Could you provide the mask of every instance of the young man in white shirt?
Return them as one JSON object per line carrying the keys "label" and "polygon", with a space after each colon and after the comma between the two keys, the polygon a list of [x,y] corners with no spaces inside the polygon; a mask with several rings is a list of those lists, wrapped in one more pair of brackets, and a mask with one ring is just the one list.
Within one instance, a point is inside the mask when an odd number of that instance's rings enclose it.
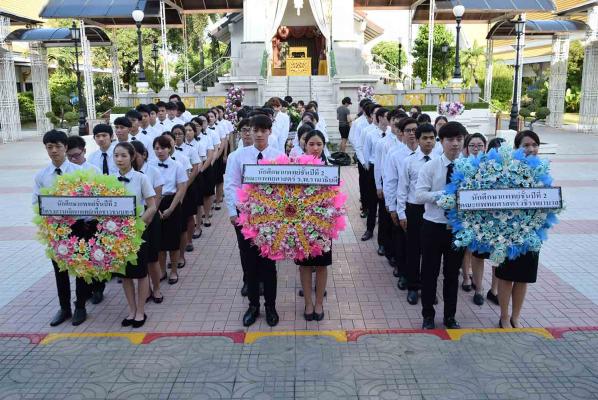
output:
{"label": "young man in white shirt", "polygon": [[406,233],[406,264],[405,273],[408,291],[407,300],[409,304],[414,305],[418,303],[418,291],[421,287],[421,230],[423,222],[424,205],[417,202],[416,195],[417,178],[422,167],[431,160],[437,157],[433,151],[436,141],[436,130],[430,123],[418,126],[415,134],[419,145],[418,149],[404,160],[398,181],[397,202],[397,216],[400,226]]}
{"label": "young man in white shirt", "polygon": [[368,99],[362,99],[359,104],[358,113],[358,117],[351,125],[349,133],[349,141],[353,147],[355,152],[355,159],[357,160],[357,164],[359,177],[359,188],[360,194],[361,212],[360,216],[363,218],[367,217],[367,212],[365,190],[366,185],[365,180],[366,173],[363,167],[364,162],[363,151],[361,136],[363,133],[363,129],[367,126],[368,122],[364,110],[366,106],[372,102]]}
{"label": "young man in white shirt", "polygon": [[161,126],[162,132],[168,130],[169,130],[169,124],[167,116],[168,115],[166,107],[167,107],[167,103],[162,101],[157,101],[156,105],[158,109],[156,123],[157,124]]}
{"label": "young man in white shirt", "polygon": [[[260,255],[260,249],[253,245],[250,240],[243,238],[240,247],[240,251],[246,262],[246,275],[248,286],[249,307],[243,317],[243,325],[247,327],[255,322],[260,313],[260,301],[259,286],[260,280],[264,285],[264,290],[266,321],[269,326],[274,326],[278,324],[279,318],[275,307],[276,303],[277,278],[276,267],[276,262]],[[284,153],[278,150],[268,146],[268,137],[271,133],[272,123],[269,117],[265,115],[257,115],[251,118],[251,131],[254,142],[253,146],[249,146],[238,150],[238,154],[228,163],[225,176],[225,197],[231,224],[237,226],[238,211],[237,206],[237,191],[242,185],[243,165],[248,164],[255,164],[262,160],[271,160]]]}
{"label": "young man in white shirt", "polygon": [[178,124],[183,125],[185,122],[181,119],[177,117],[178,107],[175,102],[168,102],[165,106],[167,116],[164,122],[165,130],[170,131],[174,125]]}
{"label": "young man in white shirt", "polygon": [[378,255],[383,256],[387,256],[388,259],[392,258],[393,248],[391,240],[392,236],[392,224],[389,213],[386,208],[385,199],[383,192],[383,179],[382,179],[384,168],[386,155],[392,146],[397,143],[396,135],[394,135],[389,127],[388,115],[390,111],[384,108],[380,108],[376,113],[376,118],[378,121],[378,128],[381,138],[377,140],[374,146],[374,164],[377,166],[374,170],[374,176],[378,206],[378,233],[377,237],[378,245]]}
{"label": "young man in white shirt", "polygon": [[116,143],[112,141],[114,136],[113,130],[111,126],[106,124],[99,124],[93,127],[93,137],[99,149],[90,154],[87,161],[95,166],[105,175],[115,174],[119,171],[114,161],[113,150]]}
{"label": "young man in white shirt", "polygon": [[139,130],[143,135],[148,137],[151,141],[163,132],[158,133],[151,125],[151,110],[149,105],[143,104],[139,104],[135,109],[140,113],[141,117]]}
{"label": "young man in white shirt", "polygon": [[[67,148],[67,135],[63,132],[55,130],[47,131],[43,138],[43,143],[51,162],[48,166],[39,171],[35,176],[34,181],[32,200],[32,204],[37,204],[41,189],[51,187],[58,176],[81,169],[81,167],[68,161],[66,156]],[[76,290],[75,313],[72,314],[70,301],[71,297],[70,282],[69,276],[67,271],[59,271],[57,263],[51,259],[54,269],[55,277],[59,301],[60,305],[60,309],[51,320],[50,326],[57,326],[72,317],[72,324],[75,326],[79,325],[85,321],[87,316],[86,311],[85,304],[91,294],[91,286],[87,284],[83,278],[76,278]],[[80,237],[85,234],[85,222],[80,218],[71,228],[74,234]]]}
{"label": "young man in white shirt", "polygon": [[454,166],[454,161],[460,156],[467,131],[463,125],[455,121],[451,121],[442,127],[438,134],[444,151],[441,156],[426,163],[419,171],[416,188],[416,201],[425,205],[422,228],[422,265],[421,269],[422,291],[422,303],[423,329],[435,329],[435,314],[434,303],[441,260],[443,264],[443,276],[444,326],[449,329],[459,329],[460,325],[455,318],[457,302],[459,269],[463,258],[464,250],[455,248],[452,233],[443,209],[437,205],[438,198],[444,193],[445,185],[450,182]]}
{"label": "young man in white shirt", "polygon": [[179,109],[178,107],[177,110],[178,118],[184,121],[185,123],[190,121],[193,117],[191,113],[190,112],[186,110],[186,107],[183,102],[181,98],[178,94],[172,94],[169,98],[169,102],[179,103],[183,105],[184,106]]}
{"label": "young man in white shirt", "polygon": [[368,213],[366,224],[366,232],[362,235],[361,240],[366,241],[373,237],[373,233],[376,223],[378,200],[375,184],[374,169],[375,170],[373,148],[375,143],[381,136],[381,132],[379,132],[375,115],[380,106],[371,103],[366,109],[366,114],[370,123],[363,132],[362,137],[364,160],[364,168],[366,172],[365,182],[366,186],[365,190]]}
{"label": "young man in white shirt", "polygon": [[155,137],[160,136],[164,131],[164,126],[158,122],[158,117],[159,109],[156,104],[150,103],[146,105],[149,110],[149,127]]}

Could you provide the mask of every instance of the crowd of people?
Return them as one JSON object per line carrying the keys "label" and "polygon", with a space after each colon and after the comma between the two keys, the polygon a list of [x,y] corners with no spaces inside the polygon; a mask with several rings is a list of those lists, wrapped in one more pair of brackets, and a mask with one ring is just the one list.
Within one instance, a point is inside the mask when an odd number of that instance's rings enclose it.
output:
{"label": "crowd of people", "polygon": [[[235,101],[236,116],[230,122],[222,106],[214,107],[199,116],[192,116],[176,93],[166,102],[139,105],[111,124],[98,124],[93,129],[93,138],[99,149],[87,156],[85,139],[55,130],[46,133],[42,139],[51,162],[35,176],[33,203],[44,188],[50,187],[58,176],[80,169],[89,169],[101,174],[117,176],[145,210],[141,216],[146,226],[135,266],[130,264],[119,277],[128,305],[127,315],[122,321],[122,327],[140,328],[146,321],[145,303],[163,303],[161,283],[178,284],[180,271],[186,266],[186,253],[194,251],[194,241],[202,236],[203,230],[211,227],[213,214],[225,206],[237,237],[243,276],[242,295],[248,297],[249,306],[242,319],[243,326],[251,326],[260,315],[260,297],[264,296],[265,316],[268,325],[275,326],[280,321],[276,308],[277,279],[276,262],[261,255],[259,249],[244,237],[238,224],[237,191],[242,185],[243,166],[286,154],[291,157],[307,154],[329,163],[328,134],[324,119],[319,118],[317,101],[293,103],[292,98],[272,98],[262,107],[249,108]],[[459,270],[463,271],[462,290],[474,292],[473,303],[484,304],[483,287],[484,255],[456,249],[443,211],[435,203],[450,178],[455,158],[479,154],[502,143],[498,138],[489,142],[479,133],[469,134],[463,125],[440,116],[434,122],[417,107],[388,109],[366,99],[359,103],[357,117],[352,119],[349,110],[351,99],[346,97],[337,111],[343,151],[348,139],[354,150],[358,169],[361,212],[366,228],[361,240],[372,240],[377,225],[378,254],[387,258],[401,290],[407,290],[407,303],[417,305],[421,294],[423,329],[434,329],[437,280],[443,262],[444,325],[448,328],[459,328],[456,315]],[[538,254],[531,254],[523,259],[493,269],[492,285],[485,298],[501,306],[500,327],[518,327],[527,284],[536,280]],[[96,304],[103,302],[105,283],[97,280],[88,285],[81,277],[76,279],[76,302],[72,312],[69,276],[53,261],[60,308],[49,324],[54,327],[71,318],[75,327],[87,320],[86,301]],[[302,290],[298,293],[305,299],[304,317],[307,321],[323,319],[328,267],[333,263],[331,251],[319,256],[298,262]],[[525,149],[526,154],[536,154],[540,143],[537,135],[529,130],[517,134],[514,145]],[[94,219],[81,219],[71,228],[80,237],[94,236]],[[289,106],[299,111],[302,120],[294,127],[286,111]],[[296,134],[290,135],[291,127],[296,129]]]}

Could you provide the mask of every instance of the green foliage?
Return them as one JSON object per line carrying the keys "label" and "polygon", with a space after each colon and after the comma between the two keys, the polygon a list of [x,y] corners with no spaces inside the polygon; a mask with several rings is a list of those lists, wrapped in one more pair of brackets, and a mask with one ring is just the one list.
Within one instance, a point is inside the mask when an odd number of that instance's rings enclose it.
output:
{"label": "green foliage", "polygon": [[583,67],[583,63],[585,55],[585,51],[582,43],[578,40],[570,42],[567,76],[567,91],[565,97],[565,110],[568,112],[579,112],[581,96],[581,88]]}
{"label": "green foliage", "polygon": [[550,110],[546,107],[542,107],[538,109],[535,114],[536,118],[540,120],[545,120],[548,115],[550,114]]}
{"label": "green foliage", "polygon": [[[505,111],[510,109],[511,101],[512,101],[513,87],[514,72],[512,67],[498,61],[494,61],[493,68],[493,74],[491,100],[492,107]],[[485,82],[481,78],[478,83],[483,93]]]}
{"label": "green foliage", "polygon": [[576,88],[567,88],[565,96],[565,110],[568,112],[579,112],[581,99],[581,91]]}
{"label": "green foliage", "polygon": [[535,83],[527,88],[526,92],[522,97],[521,106],[519,114],[525,118],[533,116],[535,120],[542,120],[546,118],[550,112],[546,105],[547,99],[548,83],[546,78],[538,78]]}
{"label": "green foliage", "polygon": [[[128,107],[119,106],[115,107],[111,107],[111,113],[114,114],[124,114],[128,111],[132,109],[132,107]],[[197,115],[202,114],[208,111],[210,109],[206,108],[187,108],[187,112],[188,110],[193,116]]]}
{"label": "green foliage", "polygon": [[96,111],[101,114],[110,109],[114,103],[113,100],[113,84],[111,75],[101,74],[94,74],[93,78],[94,84],[94,89],[96,105]]}
{"label": "green foliage", "polygon": [[[454,65],[455,51],[455,47],[454,36],[452,32],[448,31],[445,25],[435,25],[433,36],[434,37],[432,67],[432,78],[437,82],[446,81],[451,76],[452,66]],[[413,73],[414,77],[426,78],[427,70],[428,38],[429,29],[427,25],[420,25],[417,36],[414,43],[412,54],[414,58]],[[445,56],[442,52],[442,46],[448,46],[448,50]]]}
{"label": "green foliage", "polygon": [[49,86],[52,105],[52,111],[57,115],[61,115],[65,112],[74,109],[70,103],[70,98],[76,95],[77,89],[76,76],[65,71],[58,70],[49,76]]}
{"label": "green foliage", "polygon": [[469,49],[461,50],[461,59],[462,73],[464,80],[465,86],[472,86],[479,81],[481,81],[484,75],[479,73],[482,63],[485,59],[484,52],[484,48],[478,45],[477,40],[474,40],[473,46]]}
{"label": "green foliage", "polygon": [[20,115],[21,122],[33,122],[36,120],[35,111],[35,106],[32,92],[22,92],[18,94],[18,99]]}
{"label": "green foliage", "polygon": [[[398,61],[399,57],[399,41],[381,41],[372,48],[371,53],[377,56],[384,61],[386,69],[390,71],[399,69],[399,65]],[[400,65],[403,67],[407,65],[407,58],[405,49],[401,47],[401,60]]]}

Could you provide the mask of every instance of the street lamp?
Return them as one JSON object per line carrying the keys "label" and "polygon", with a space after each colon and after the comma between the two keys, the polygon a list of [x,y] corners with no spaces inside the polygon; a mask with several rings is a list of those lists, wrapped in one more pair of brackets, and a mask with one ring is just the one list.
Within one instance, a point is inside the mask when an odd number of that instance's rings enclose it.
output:
{"label": "street lamp", "polygon": [[157,61],[159,56],[159,52],[157,42],[157,40],[155,40],[152,45],[151,56],[154,62],[154,76],[157,76]]}
{"label": "street lamp", "polygon": [[519,113],[518,94],[518,86],[520,63],[519,65],[520,49],[520,40],[525,28],[526,21],[519,15],[518,19],[514,21],[516,37],[516,48],[515,71],[513,90],[512,108],[511,109],[510,118],[509,129],[517,131],[518,127],[518,121],[517,121]]}
{"label": "street lamp", "polygon": [[132,17],[135,22],[137,28],[138,44],[139,71],[138,76],[138,82],[146,82],[146,80],[143,63],[142,44],[141,23],[144,17],[144,13],[141,9],[137,9],[132,12]]}
{"label": "street lamp", "polygon": [[86,136],[86,112],[84,108],[82,92],[82,85],[81,80],[80,69],[78,59],[78,43],[81,39],[80,35],[81,33],[75,22],[73,21],[70,31],[71,39],[74,43],[75,50],[76,66],[77,87],[78,97],[79,121],[79,136]]}
{"label": "street lamp", "polygon": [[401,78],[402,60],[401,61],[402,49],[402,45],[401,38],[399,38],[398,49],[398,75],[399,79]]}
{"label": "street lamp", "polygon": [[445,80],[447,79],[446,73],[446,69],[447,57],[449,48],[448,45],[444,45],[441,47],[441,51],[443,55],[442,74],[442,79]]}
{"label": "street lamp", "polygon": [[462,17],[465,11],[465,7],[462,5],[457,5],[453,7],[453,13],[455,17],[456,21],[456,49],[455,64],[453,78],[454,81],[461,81],[462,77],[461,73],[460,58],[460,35],[461,23]]}

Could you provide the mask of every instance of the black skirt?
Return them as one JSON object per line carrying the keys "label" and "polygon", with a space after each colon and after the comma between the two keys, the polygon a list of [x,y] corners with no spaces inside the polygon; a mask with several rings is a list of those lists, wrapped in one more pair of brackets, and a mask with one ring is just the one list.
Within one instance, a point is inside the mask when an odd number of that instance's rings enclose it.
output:
{"label": "black skirt", "polygon": [[150,224],[145,228],[148,232],[147,245],[148,245],[147,260],[148,263],[158,262],[158,257],[160,245],[161,233],[161,222],[160,217],[158,212],[156,212]]}
{"label": "black skirt", "polygon": [[294,264],[301,266],[313,267],[320,266],[328,266],[332,264],[332,249],[320,255],[315,257],[311,257],[300,261],[296,260]]}
{"label": "black skirt", "polygon": [[124,274],[115,273],[114,275],[120,277],[131,279],[141,279],[147,277],[148,273],[148,267],[147,269],[149,248],[150,232],[151,224],[147,226],[142,235],[143,242],[140,247],[137,253],[137,264],[127,263]]}
{"label": "black skirt", "polygon": [[204,198],[203,190],[205,185],[204,176],[204,172],[199,172],[195,180],[195,183],[197,206],[202,206],[203,204],[203,196]]}
{"label": "black skirt", "polygon": [[529,252],[523,255],[522,255],[514,260],[507,259],[496,268],[495,274],[497,278],[507,281],[525,283],[535,283],[537,279],[537,275],[539,259],[539,252]]}
{"label": "black skirt", "polygon": [[215,186],[216,182],[215,181],[214,170],[215,170],[214,166],[210,165],[203,173],[204,179],[204,188],[202,189],[203,197],[209,197],[215,195]]}
{"label": "black skirt", "polygon": [[222,153],[221,155],[216,161],[214,165],[215,171],[215,181],[216,185],[223,183],[223,178],[225,173],[226,165],[224,161],[224,156]]}
{"label": "black skirt", "polygon": [[197,198],[196,179],[187,189],[182,203],[182,210],[183,218],[184,232],[186,229],[186,222],[189,218],[197,213]]}
{"label": "black skirt", "polygon": [[[166,219],[161,219],[161,232],[160,251],[170,251],[179,250],[180,242],[182,218],[181,205],[178,204],[171,215]],[[174,195],[167,195],[162,198],[159,208],[160,211],[164,211],[169,208],[174,198]]]}

